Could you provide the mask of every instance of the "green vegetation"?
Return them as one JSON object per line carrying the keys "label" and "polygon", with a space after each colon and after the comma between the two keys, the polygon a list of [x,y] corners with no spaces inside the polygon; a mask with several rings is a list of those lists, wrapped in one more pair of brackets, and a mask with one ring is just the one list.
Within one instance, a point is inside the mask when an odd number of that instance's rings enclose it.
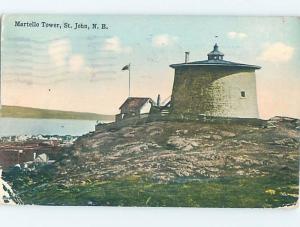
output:
{"label": "green vegetation", "polygon": [[192,121],[170,121],[130,122],[126,124],[106,124],[99,130],[80,137],[74,142],[73,146],[60,153],[52,165],[37,166],[21,169],[16,168],[6,169],[3,173],[3,177],[12,187],[25,204],[52,205],[85,205],[118,206],[225,207],[248,207],[271,208],[296,205],[299,195],[299,124],[299,120],[295,119],[277,117],[263,123],[263,125],[232,122],[227,123]]}
{"label": "green vegetation", "polygon": [[268,176],[254,177],[235,177],[212,179],[185,180],[181,182],[174,182],[162,183],[156,182],[144,176],[132,176],[107,180],[97,181],[86,180],[79,183],[61,184],[57,183],[52,183],[55,177],[54,171],[50,167],[41,169],[38,174],[20,172],[19,170],[10,172],[10,174],[6,174],[6,180],[12,180],[14,188],[19,192],[18,194],[25,204],[54,205],[89,205],[112,206],[130,206],[195,207],[267,207],[267,208],[284,206],[296,204],[298,197],[298,182],[297,178],[284,175],[286,174]]}
{"label": "green vegetation", "polygon": [[104,115],[93,113],[79,112],[65,111],[55,110],[41,109],[28,107],[12,106],[5,106],[4,104],[0,110],[0,116],[2,117],[23,118],[33,118],[54,119],[66,119],[87,120],[99,120],[110,121],[114,120],[114,116],[110,115]]}

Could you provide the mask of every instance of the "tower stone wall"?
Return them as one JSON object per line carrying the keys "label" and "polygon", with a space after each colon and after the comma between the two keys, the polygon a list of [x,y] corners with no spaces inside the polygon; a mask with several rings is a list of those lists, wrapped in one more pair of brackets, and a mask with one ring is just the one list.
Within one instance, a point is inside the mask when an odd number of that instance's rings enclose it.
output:
{"label": "tower stone wall", "polygon": [[256,83],[255,70],[252,68],[220,66],[187,66],[176,68],[171,101],[171,112],[178,114],[182,114],[186,113],[191,114],[204,114],[208,116],[237,117],[246,118],[259,118],[256,90]]}

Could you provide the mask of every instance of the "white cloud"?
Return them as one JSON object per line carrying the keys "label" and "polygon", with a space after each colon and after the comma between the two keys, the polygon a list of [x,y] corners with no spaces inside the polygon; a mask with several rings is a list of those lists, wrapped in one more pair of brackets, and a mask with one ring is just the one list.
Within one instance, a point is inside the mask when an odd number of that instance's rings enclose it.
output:
{"label": "white cloud", "polygon": [[76,54],[74,55],[72,55],[69,59],[68,64],[69,62],[69,71],[73,73],[77,73],[80,72],[85,64],[85,61],[82,55]]}
{"label": "white cloud", "polygon": [[50,58],[56,66],[62,66],[66,65],[68,55],[70,54],[71,50],[71,45],[69,40],[65,39],[60,39],[62,40],[57,40],[50,43],[48,47],[48,53],[50,57]]}
{"label": "white cloud", "polygon": [[125,46],[122,43],[120,39],[116,36],[113,37],[105,39],[104,44],[102,48],[104,50],[119,53],[125,52],[126,53],[131,52],[131,47]]}
{"label": "white cloud", "polygon": [[176,41],[177,43],[178,37],[174,36],[171,36],[167,34],[159,34],[161,35],[157,35],[153,37],[152,42],[153,46],[158,47],[162,47],[171,45],[175,43]]}
{"label": "white cloud", "polygon": [[[60,76],[65,79],[69,79],[72,78],[67,76],[73,76],[74,74],[78,74],[80,73],[85,75],[87,74],[85,58],[80,54],[76,54],[72,52],[72,48],[70,40],[66,39],[59,39],[61,40],[56,40],[52,42],[48,45],[48,54],[50,59],[56,67],[55,69],[57,73],[57,77],[61,72],[63,72]],[[64,73],[67,72],[69,73]]]}
{"label": "white cloud", "polygon": [[233,32],[228,32],[228,34],[227,34],[230,39],[242,39],[247,38],[247,34],[242,32],[237,32],[231,31]]}
{"label": "white cloud", "polygon": [[270,44],[266,45],[266,46],[258,58],[260,60],[276,63],[277,62],[285,62],[289,61],[292,57],[294,53],[294,48],[282,42],[277,42]]}

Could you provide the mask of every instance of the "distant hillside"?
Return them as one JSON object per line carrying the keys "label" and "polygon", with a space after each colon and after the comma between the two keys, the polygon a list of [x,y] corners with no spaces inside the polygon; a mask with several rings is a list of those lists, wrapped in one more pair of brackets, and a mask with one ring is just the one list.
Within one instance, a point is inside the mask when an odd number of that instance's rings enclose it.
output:
{"label": "distant hillside", "polygon": [[93,113],[79,112],[68,111],[52,110],[35,108],[27,107],[13,106],[9,106],[3,105],[0,111],[0,116],[2,117],[23,118],[36,118],[57,119],[68,119],[89,120],[97,120],[110,121],[114,120],[114,116],[112,115],[105,115]]}

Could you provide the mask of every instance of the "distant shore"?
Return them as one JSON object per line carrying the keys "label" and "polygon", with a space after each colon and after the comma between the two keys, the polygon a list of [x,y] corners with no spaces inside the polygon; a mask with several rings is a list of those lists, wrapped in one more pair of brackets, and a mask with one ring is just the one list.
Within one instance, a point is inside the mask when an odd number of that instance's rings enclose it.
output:
{"label": "distant shore", "polygon": [[84,120],[92,120],[113,121],[114,119],[114,115],[106,115],[93,113],[83,112],[66,111],[56,110],[42,109],[29,107],[13,106],[2,105],[1,109],[0,110],[0,117],[20,118],[24,118],[53,119],[63,119]]}

